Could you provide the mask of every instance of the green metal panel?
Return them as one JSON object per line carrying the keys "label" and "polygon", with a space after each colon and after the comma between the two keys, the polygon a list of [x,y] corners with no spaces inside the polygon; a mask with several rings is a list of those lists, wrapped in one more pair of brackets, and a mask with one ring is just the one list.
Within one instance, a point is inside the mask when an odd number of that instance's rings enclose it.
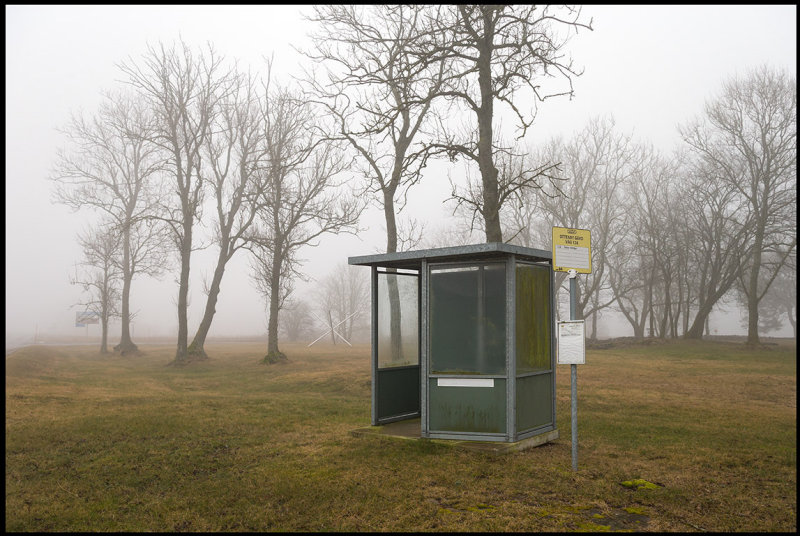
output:
{"label": "green metal panel", "polygon": [[550,294],[551,288],[550,279],[553,273],[548,266],[542,266],[518,264],[516,270],[516,350],[517,374],[540,371],[551,370],[551,299]]}
{"label": "green metal panel", "polygon": [[[552,271],[550,266],[542,266],[519,263],[516,268],[516,368],[516,416],[517,434],[542,426],[553,424],[553,370],[551,350],[552,346]],[[546,372],[530,376],[519,376],[530,372]]]}
{"label": "green metal panel", "polygon": [[494,387],[441,387],[437,385],[437,378],[429,378],[429,423],[431,431],[494,433],[506,433],[506,379],[494,379]]}
{"label": "green metal panel", "polygon": [[534,428],[552,423],[552,373],[546,373],[537,375],[521,377],[516,378],[516,410],[517,430],[518,434]]}
{"label": "green metal panel", "polygon": [[419,366],[397,368],[379,369],[377,373],[378,382],[377,399],[377,418],[379,422],[389,418],[420,412],[420,370]]}

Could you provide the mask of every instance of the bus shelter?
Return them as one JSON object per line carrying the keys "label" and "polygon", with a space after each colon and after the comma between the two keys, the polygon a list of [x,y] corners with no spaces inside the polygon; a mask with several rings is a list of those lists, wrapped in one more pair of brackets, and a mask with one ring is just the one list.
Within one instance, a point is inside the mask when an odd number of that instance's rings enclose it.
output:
{"label": "bus shelter", "polygon": [[551,251],[497,243],[482,244],[350,257],[349,264],[371,267],[372,347],[372,426],[419,417],[421,438],[514,442],[544,434],[556,437],[555,393],[554,290]]}

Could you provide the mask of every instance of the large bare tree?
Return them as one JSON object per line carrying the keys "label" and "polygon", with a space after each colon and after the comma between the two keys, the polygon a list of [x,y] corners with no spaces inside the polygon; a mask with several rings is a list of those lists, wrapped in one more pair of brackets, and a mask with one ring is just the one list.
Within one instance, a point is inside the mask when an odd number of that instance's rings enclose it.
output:
{"label": "large bare tree", "polygon": [[[441,86],[446,69],[447,61],[421,61],[414,53],[426,5],[326,5],[316,7],[312,20],[319,25],[319,30],[313,37],[315,52],[306,54],[324,67],[324,75],[318,72],[306,78],[312,93],[332,117],[330,138],[346,141],[355,153],[358,170],[365,177],[364,190],[378,203],[384,214],[386,233],[386,253],[395,253],[409,237],[400,237],[397,217],[404,207],[408,190],[419,182],[428,157],[427,147],[421,139],[432,108],[434,98]],[[400,297],[396,277],[391,275],[387,277],[390,315],[391,361],[403,362]]]}
{"label": "large bare tree", "polygon": [[712,163],[702,159],[697,159],[688,165],[686,180],[683,184],[683,193],[679,198],[681,221],[669,222],[668,229],[673,229],[677,226],[684,228],[687,232],[681,235],[684,241],[676,240],[679,251],[685,251],[689,260],[687,278],[688,301],[696,310],[693,321],[687,307],[686,321],[691,323],[685,333],[686,338],[702,338],[704,327],[714,306],[721,300],[736,283],[742,271],[743,261],[749,255],[748,240],[751,230],[746,219],[746,209],[738,198],[736,190],[726,181],[721,179],[722,174]]}
{"label": "large bare tree", "polygon": [[[481,183],[479,211],[483,219],[487,243],[503,241],[500,215],[505,193],[501,191],[496,158],[498,151],[512,152],[509,146],[502,146],[496,132],[495,105],[505,105],[518,121],[519,137],[524,137],[535,117],[535,107],[546,99],[561,95],[573,95],[572,78],[578,75],[570,59],[565,58],[565,49],[571,33],[582,28],[591,30],[591,23],[581,21],[581,10],[569,6],[537,5],[460,5],[431,6],[428,11],[423,39],[418,40],[419,56],[434,61],[450,61],[447,76],[440,96],[467,109],[474,121],[465,131],[466,136],[456,136],[457,130],[443,124],[440,140],[432,146],[453,159],[461,155],[479,167]],[[548,163],[539,163],[527,172],[517,174],[510,188],[537,187],[543,170],[549,169]],[[566,87],[550,87],[553,77],[567,82]],[[522,102],[533,102],[532,110]],[[460,196],[466,200],[477,196]]]}
{"label": "large bare tree", "polygon": [[293,289],[293,278],[302,275],[298,251],[305,246],[314,245],[319,237],[327,233],[335,233],[355,228],[363,205],[343,190],[339,177],[350,165],[339,145],[320,134],[318,111],[305,99],[285,87],[276,87],[268,73],[263,94],[263,106],[262,138],[267,159],[266,184],[260,195],[263,206],[252,232],[253,278],[257,287],[268,301],[268,346],[264,362],[269,363],[286,359],[278,344],[279,313]]}
{"label": "large bare tree", "polygon": [[668,160],[649,144],[639,144],[632,157],[630,178],[626,183],[622,205],[624,217],[621,229],[625,230],[614,246],[609,249],[607,255],[610,287],[616,300],[616,306],[631,325],[637,338],[643,337],[647,328],[651,337],[655,335],[658,327],[656,315],[656,309],[663,304],[664,293],[668,291],[669,268],[664,261],[668,255],[669,233],[666,223],[669,205],[674,191],[675,164]]}
{"label": "large bare tree", "polygon": [[156,183],[162,164],[156,153],[157,148],[147,140],[155,129],[154,119],[141,99],[129,94],[108,94],[93,117],[74,116],[63,131],[72,143],[68,149],[60,151],[53,175],[56,185],[56,200],[77,210],[88,207],[100,212],[119,235],[121,252],[117,259],[122,280],[121,299],[121,340],[114,350],[123,354],[139,352],[132,340],[130,330],[131,313],[130,300],[132,281],[137,274],[157,275],[162,271],[165,261],[162,234],[148,220],[155,216],[161,191]]}
{"label": "large bare tree", "polygon": [[[632,171],[633,145],[629,135],[616,132],[613,117],[596,117],[589,120],[585,127],[569,139],[555,138],[539,151],[531,151],[529,158],[533,160],[562,162],[557,180],[540,188],[527,190],[506,207],[506,227],[509,238],[521,244],[536,247],[547,247],[552,239],[551,230],[553,226],[590,229],[592,241],[592,273],[578,277],[578,294],[576,298],[577,318],[592,318],[591,339],[597,337],[597,316],[600,311],[614,303],[608,279],[609,254],[621,239],[626,214],[622,201],[623,193]],[[567,274],[559,273],[556,278],[556,288],[561,288]]]}
{"label": "large bare tree", "polygon": [[425,146],[419,139],[431,109],[433,99],[442,84],[446,62],[422,62],[415,55],[415,43],[425,6],[397,5],[326,5],[315,7],[315,15],[310,19],[319,25],[319,30],[313,37],[315,51],[306,55],[326,68],[324,74],[318,72],[306,78],[313,96],[332,115],[330,137],[346,141],[354,151],[359,172],[366,178],[366,191],[375,195],[384,213],[387,234],[386,253],[398,251],[398,232],[397,215],[404,206],[408,189],[419,182],[426,160]]}
{"label": "large bare tree", "polygon": [[[693,151],[708,162],[745,202],[752,225],[750,255],[741,261],[745,264],[740,286],[747,297],[748,319],[748,344],[758,344],[759,305],[784,264],[796,247],[796,181],[797,159],[796,118],[796,79],[787,73],[762,66],[742,76],[733,77],[723,85],[720,95],[706,103],[703,117],[681,128],[682,137]],[[770,263],[763,262],[766,255],[770,256]]]}
{"label": "large bare tree", "polygon": [[207,355],[203,347],[213,320],[226,266],[235,253],[247,245],[250,229],[263,202],[261,194],[265,184],[265,169],[261,122],[262,116],[259,105],[257,80],[251,74],[232,75],[233,85],[219,101],[219,111],[215,116],[211,130],[205,138],[203,149],[207,181],[215,211],[214,239],[219,249],[212,279],[206,288],[207,298],[204,313],[192,342],[188,349],[190,359],[205,359]]}
{"label": "large bare tree", "polygon": [[158,46],[148,46],[148,51],[138,63],[132,59],[120,64],[120,68],[127,77],[126,81],[146,100],[154,117],[154,130],[148,139],[160,149],[171,184],[170,190],[173,194],[163,207],[163,220],[170,228],[180,261],[177,313],[178,319],[178,337],[176,355],[173,363],[180,365],[190,361],[188,350],[188,309],[191,254],[194,248],[193,235],[195,223],[200,217],[204,197],[203,154],[215,117],[219,112],[219,103],[231,86],[231,75],[223,70],[223,59],[216,54],[212,46],[195,52],[184,42],[169,47],[160,42]]}

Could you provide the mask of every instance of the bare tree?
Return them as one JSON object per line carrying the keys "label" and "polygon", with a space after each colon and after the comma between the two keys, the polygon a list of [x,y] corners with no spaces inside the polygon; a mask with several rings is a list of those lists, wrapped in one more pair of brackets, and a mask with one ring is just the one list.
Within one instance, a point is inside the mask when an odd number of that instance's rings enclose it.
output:
{"label": "bare tree", "polygon": [[87,300],[79,304],[87,311],[94,313],[99,317],[101,328],[101,339],[100,354],[108,354],[108,329],[110,318],[119,315],[120,292],[118,287],[120,276],[118,256],[120,252],[121,237],[116,226],[103,221],[101,224],[79,235],[78,241],[83,251],[83,258],[81,263],[83,270],[70,278],[70,284],[81,286],[87,295]]}
{"label": "bare tree", "polygon": [[366,179],[366,191],[376,195],[385,215],[387,238],[386,253],[398,251],[398,228],[395,215],[403,210],[408,189],[419,182],[426,160],[425,144],[415,141],[423,131],[434,97],[441,86],[446,62],[421,62],[414,53],[424,6],[396,5],[326,5],[315,7],[315,15],[310,19],[319,24],[320,30],[313,38],[316,52],[305,55],[326,67],[325,76],[307,76],[313,97],[332,115],[330,137],[346,141],[355,152],[358,169]]}
{"label": "bare tree", "polygon": [[630,236],[626,236],[626,240],[618,244],[609,254],[613,254],[614,262],[609,265],[609,281],[616,300],[616,306],[630,324],[633,330],[635,338],[643,338],[648,317],[652,295],[649,291],[649,280],[652,273],[652,268],[646,258],[637,254]]}
{"label": "bare tree", "polygon": [[647,326],[651,337],[657,335],[656,312],[658,302],[668,290],[668,268],[664,263],[670,236],[666,225],[667,211],[674,189],[672,183],[675,173],[675,167],[650,145],[639,145],[633,157],[631,172],[623,200],[624,218],[622,227],[625,231],[609,253],[609,283],[616,301],[616,306],[631,325],[637,338],[643,337]]}
{"label": "bare tree", "polygon": [[[793,335],[796,339],[796,306],[797,302],[796,252],[789,257],[775,278],[761,301],[759,315],[759,333],[766,333],[779,330],[784,325],[784,321],[788,321],[793,330]],[[735,295],[737,304],[747,309],[747,296],[739,286]],[[764,255],[764,263],[768,265],[775,261],[780,259],[780,254],[772,254]],[[746,328],[749,322],[748,318],[744,317],[743,324]],[[763,279],[771,274],[762,274]],[[764,285],[763,280],[759,285]]]}
{"label": "bare tree", "polygon": [[[531,247],[540,247],[552,241],[551,231],[553,226],[590,229],[592,239],[592,273],[578,277],[578,295],[576,299],[577,318],[592,318],[590,338],[597,338],[597,314],[615,302],[608,279],[609,254],[621,239],[626,213],[622,200],[624,189],[632,173],[632,158],[634,150],[630,136],[616,133],[613,117],[597,117],[591,119],[583,129],[567,140],[555,138],[538,151],[530,151],[528,158],[535,161],[552,161],[561,162],[558,182],[554,180],[540,188],[525,190],[504,208],[505,233],[511,241]],[[556,288],[562,288],[566,274],[560,272],[556,277]]]}
{"label": "bare tree", "polygon": [[[384,214],[386,230],[386,253],[394,253],[405,244],[400,237],[397,216],[404,207],[408,190],[419,181],[428,156],[427,146],[418,140],[428,119],[434,97],[442,85],[446,62],[420,61],[414,53],[425,6],[387,5],[356,6],[352,5],[316,6],[313,21],[319,24],[320,30],[314,37],[315,52],[306,55],[326,66],[324,79],[318,81],[315,76],[306,77],[313,94],[332,117],[330,138],[345,140],[355,152],[358,169],[365,178],[365,193],[376,197]],[[389,276],[390,329],[392,360],[402,361],[400,298],[396,278]]]}
{"label": "bare tree", "polygon": [[[554,191],[559,191],[558,183],[563,180],[560,176],[561,163],[538,165],[525,149],[517,148],[513,150],[500,148],[494,158],[497,171],[498,206],[501,207],[498,217],[507,212],[509,204],[517,206],[524,204],[521,197],[528,193],[548,187]],[[454,213],[469,219],[470,231],[479,230],[486,236],[487,225],[483,181],[472,177],[468,168],[466,174],[466,184],[462,186],[450,179],[451,195],[447,200],[455,203]],[[511,236],[506,242],[514,242],[515,235]]]}
{"label": "bare tree", "polygon": [[777,311],[781,311],[786,315],[787,319],[793,330],[793,338],[797,338],[796,328],[797,310],[797,276],[796,253],[791,256],[791,261],[786,263],[785,268],[778,276],[773,283],[771,295],[767,295],[767,305],[773,307]]}
{"label": "bare tree", "polygon": [[[495,159],[498,151],[512,151],[499,145],[495,132],[495,104],[506,104],[518,121],[521,139],[534,121],[536,103],[560,95],[572,95],[572,77],[579,74],[573,69],[572,62],[563,57],[570,32],[583,28],[591,30],[591,21],[587,24],[581,21],[580,10],[569,6],[531,5],[443,5],[429,9],[423,40],[419,40],[419,56],[434,61],[448,60],[452,64],[440,96],[451,102],[461,103],[472,113],[476,124],[467,130],[468,135],[457,140],[452,128],[442,129],[442,140],[432,145],[452,159],[462,155],[479,167],[481,180],[480,195],[460,195],[464,201],[479,201],[478,209],[483,219],[487,242],[502,242],[500,214],[503,203],[510,193],[502,191]],[[526,173],[516,174],[509,189],[537,187],[542,174],[536,170],[548,170],[552,164],[541,163]],[[543,87],[550,78],[560,78],[568,82],[568,88],[548,90]],[[529,113],[521,107],[525,88],[533,98],[534,110]]]}
{"label": "bare tree", "polygon": [[279,323],[279,333],[289,341],[295,342],[303,340],[312,335],[312,330],[315,325],[315,320],[313,316],[311,307],[307,301],[299,299],[293,299],[285,301]]}
{"label": "bare tree", "polygon": [[687,216],[687,206],[684,200],[691,195],[686,184],[686,167],[682,153],[678,151],[672,156],[676,161],[676,176],[673,182],[673,190],[671,202],[665,207],[670,248],[668,253],[670,268],[673,272],[671,293],[674,298],[669,300],[671,305],[667,312],[669,321],[669,336],[676,339],[681,333],[685,335],[688,331],[690,310],[693,304],[694,290],[691,283],[694,279],[694,272],[692,264],[692,257],[693,247],[691,235],[693,230],[686,224]]}
{"label": "bare tree", "polygon": [[337,344],[334,335],[334,327],[347,341],[351,341],[354,328],[359,320],[369,317],[370,291],[368,279],[364,278],[358,269],[345,264],[339,264],[319,282],[318,295],[318,308],[332,334],[332,343]]}
{"label": "bare tree", "polygon": [[126,81],[145,99],[154,115],[155,128],[149,138],[160,150],[172,182],[170,189],[174,194],[172,200],[163,206],[163,221],[169,225],[180,260],[178,299],[178,340],[174,364],[181,365],[189,362],[191,357],[188,352],[188,314],[189,282],[194,224],[200,217],[205,183],[201,175],[203,168],[203,148],[206,144],[216,115],[219,111],[219,101],[227,94],[232,78],[223,71],[222,60],[210,45],[196,54],[184,43],[167,48],[162,42],[157,47],[149,46],[140,64],[132,60],[122,63],[119,67],[127,77]]}
{"label": "bare tree", "polygon": [[122,329],[120,343],[113,349],[123,354],[139,352],[131,338],[130,329],[131,314],[130,299],[132,282],[136,274],[159,275],[164,266],[163,237],[147,220],[155,215],[154,210],[160,195],[155,181],[162,165],[156,154],[156,148],[147,141],[154,128],[153,118],[146,109],[143,102],[134,96],[121,94],[109,95],[101,105],[97,114],[88,120],[81,116],[75,116],[63,131],[72,143],[71,149],[60,151],[53,175],[56,185],[56,200],[77,210],[88,206],[108,217],[108,225],[115,226],[120,238],[121,253],[118,259],[122,281],[121,304]]}
{"label": "bare tree", "polygon": [[207,297],[204,313],[188,352],[191,359],[207,359],[204,344],[216,311],[216,306],[226,265],[236,252],[248,244],[250,229],[262,204],[261,194],[265,184],[264,148],[261,138],[261,114],[255,78],[248,74],[232,75],[233,87],[219,100],[219,113],[215,115],[212,128],[205,138],[202,152],[208,177],[204,177],[213,196],[215,210],[214,239],[219,249],[213,276],[206,289]]}
{"label": "bare tree", "polygon": [[[748,317],[748,344],[758,344],[759,305],[784,264],[796,247],[796,156],[796,80],[785,73],[762,66],[741,77],[735,77],[724,84],[720,96],[706,104],[703,118],[681,128],[681,135],[690,148],[720,173],[720,178],[733,186],[748,208],[748,217],[752,222],[750,256],[741,260],[745,265],[741,281],[742,290],[747,297]],[[771,263],[764,263],[765,255],[771,255]]]}
{"label": "bare tree", "polygon": [[[743,261],[748,255],[748,237],[751,231],[736,191],[725,181],[721,179],[721,172],[711,162],[698,158],[690,166],[684,192],[679,201],[683,218],[682,222],[671,222],[688,230],[683,236],[687,242],[680,244],[680,250],[687,251],[689,260],[688,283],[687,288],[691,295],[686,298],[696,306],[696,313],[684,336],[688,338],[700,339],[712,309],[735,284],[742,271]],[[687,323],[691,317],[687,308]]]}
{"label": "bare tree", "polygon": [[461,214],[457,215],[451,225],[444,224],[436,227],[427,232],[420,242],[421,247],[426,248],[435,248],[455,246],[462,246],[472,244],[477,240],[475,231],[470,229],[467,222],[469,215]]}
{"label": "bare tree", "polygon": [[261,194],[264,207],[252,232],[253,276],[257,287],[269,302],[267,363],[287,359],[278,347],[278,315],[293,288],[293,278],[300,275],[300,264],[297,254],[302,247],[315,244],[315,240],[325,233],[335,233],[354,229],[363,207],[343,191],[337,177],[350,166],[339,145],[320,136],[317,112],[306,100],[296,97],[287,88],[272,87],[269,74],[264,89],[262,135],[268,163],[266,185]]}

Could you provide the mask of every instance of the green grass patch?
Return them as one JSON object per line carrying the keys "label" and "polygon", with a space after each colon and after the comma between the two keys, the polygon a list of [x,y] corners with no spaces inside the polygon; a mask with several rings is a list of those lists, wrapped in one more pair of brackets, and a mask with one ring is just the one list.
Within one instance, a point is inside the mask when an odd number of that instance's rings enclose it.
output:
{"label": "green grass patch", "polygon": [[[556,369],[559,440],[530,450],[500,456],[452,448],[442,442],[357,438],[348,432],[370,424],[369,348],[284,346],[288,362],[262,365],[265,348],[256,344],[207,344],[209,360],[186,367],[167,367],[175,348],[142,346],[143,355],[129,358],[102,357],[89,347],[30,347],[6,357],[6,531],[526,531],[796,531],[796,359],[794,345],[756,349],[728,343],[679,342],[590,350],[578,373],[579,471],[571,471],[569,373],[566,367]],[[655,489],[627,488],[619,484],[639,479],[656,485]]]}
{"label": "green grass patch", "polygon": [[643,489],[657,489],[661,486],[647,481],[643,479],[635,479],[633,480],[623,481],[621,484],[627,488],[636,489],[636,490]]}

